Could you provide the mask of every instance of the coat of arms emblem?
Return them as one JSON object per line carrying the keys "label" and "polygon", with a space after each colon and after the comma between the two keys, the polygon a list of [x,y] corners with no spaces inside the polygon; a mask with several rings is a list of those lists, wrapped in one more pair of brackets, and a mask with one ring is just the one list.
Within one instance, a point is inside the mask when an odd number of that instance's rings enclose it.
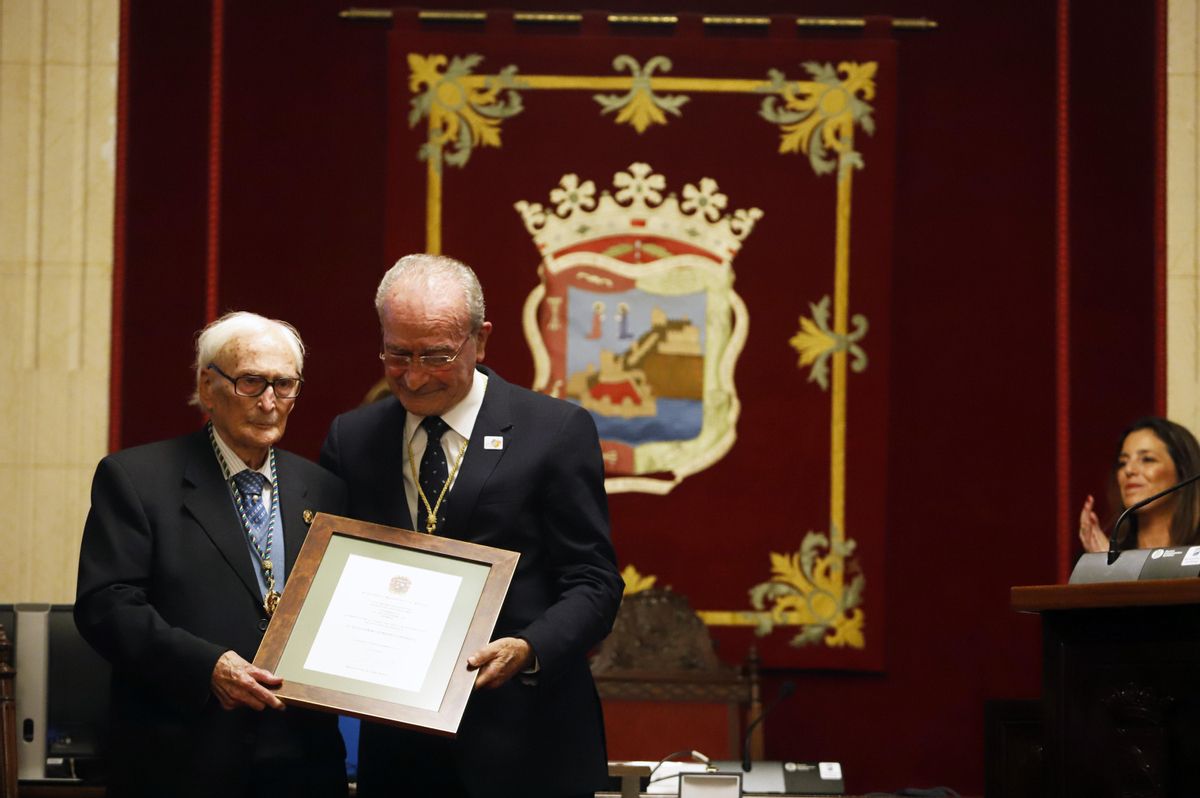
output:
{"label": "coat of arms emblem", "polygon": [[597,199],[594,182],[568,173],[550,193],[550,207],[522,200],[515,204],[541,255],[540,282],[524,303],[524,327],[535,361],[535,389],[577,403],[592,413],[600,435],[609,492],[636,491],[665,494],[683,479],[718,461],[734,444],[740,406],[733,381],[734,367],[746,339],[749,318],[744,304],[733,289],[733,259],[763,213],[756,208],[724,213],[728,200],[711,177],[683,187],[681,200],[673,193],[664,194],[666,179],[645,163],[636,163],[613,177],[614,192],[603,191]]}

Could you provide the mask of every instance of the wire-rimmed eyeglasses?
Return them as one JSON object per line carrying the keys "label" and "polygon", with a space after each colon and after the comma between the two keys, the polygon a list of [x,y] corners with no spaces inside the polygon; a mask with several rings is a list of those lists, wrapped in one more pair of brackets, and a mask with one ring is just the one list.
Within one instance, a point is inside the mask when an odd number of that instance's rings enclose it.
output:
{"label": "wire-rimmed eyeglasses", "polygon": [[435,371],[447,368],[455,362],[472,336],[469,334],[453,354],[436,353],[417,355],[405,352],[395,352],[385,349],[378,355],[387,367],[397,369],[405,369],[410,368],[416,363],[425,369]]}

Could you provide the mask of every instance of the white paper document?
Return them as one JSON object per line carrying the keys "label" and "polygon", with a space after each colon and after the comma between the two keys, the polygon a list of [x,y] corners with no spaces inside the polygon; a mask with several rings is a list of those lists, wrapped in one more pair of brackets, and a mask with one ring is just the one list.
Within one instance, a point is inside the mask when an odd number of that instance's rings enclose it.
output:
{"label": "white paper document", "polygon": [[317,632],[304,665],[306,669],[359,680],[406,691],[420,691],[462,582],[461,576],[350,554]]}
{"label": "white paper document", "polygon": [[650,765],[653,770],[645,793],[650,794],[679,795],[680,790],[680,774],[687,773],[706,773],[707,767],[704,763],[667,761],[661,762],[642,762],[628,762],[627,764]]}

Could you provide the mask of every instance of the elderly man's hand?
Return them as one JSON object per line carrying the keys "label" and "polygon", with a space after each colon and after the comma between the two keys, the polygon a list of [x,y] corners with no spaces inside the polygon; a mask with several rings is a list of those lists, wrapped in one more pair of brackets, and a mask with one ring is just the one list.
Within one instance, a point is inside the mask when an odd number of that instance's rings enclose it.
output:
{"label": "elderly man's hand", "polygon": [[475,689],[494,688],[499,687],[515,675],[531,666],[533,662],[533,651],[531,646],[525,639],[506,637],[493,641],[469,657],[468,664],[471,669],[478,669],[479,673],[475,682]]}
{"label": "elderly man's hand", "polygon": [[284,705],[267,687],[279,687],[284,680],[269,671],[257,667],[243,659],[235,652],[229,649],[220,657],[213,670],[211,681],[212,691],[224,709],[230,710],[240,706],[245,706],[255,710],[261,710],[267,707],[279,710],[284,709]]}

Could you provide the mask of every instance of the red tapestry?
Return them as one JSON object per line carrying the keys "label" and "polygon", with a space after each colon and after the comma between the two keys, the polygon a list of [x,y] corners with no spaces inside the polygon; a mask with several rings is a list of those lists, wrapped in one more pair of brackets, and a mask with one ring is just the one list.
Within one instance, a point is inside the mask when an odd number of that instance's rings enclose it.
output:
{"label": "red tapestry", "polygon": [[896,59],[886,24],[851,38],[804,40],[791,17],[752,27],[682,16],[673,25],[637,26],[591,14],[567,23],[493,12],[480,22],[438,22],[398,9],[390,41],[389,247],[396,255],[419,250],[447,253],[475,267],[499,334],[489,349],[518,347],[518,327],[532,360],[531,387],[581,405],[592,413],[601,436],[618,554],[630,592],[658,584],[685,594],[733,662],[754,642],[768,667],[883,668],[890,259]]}

